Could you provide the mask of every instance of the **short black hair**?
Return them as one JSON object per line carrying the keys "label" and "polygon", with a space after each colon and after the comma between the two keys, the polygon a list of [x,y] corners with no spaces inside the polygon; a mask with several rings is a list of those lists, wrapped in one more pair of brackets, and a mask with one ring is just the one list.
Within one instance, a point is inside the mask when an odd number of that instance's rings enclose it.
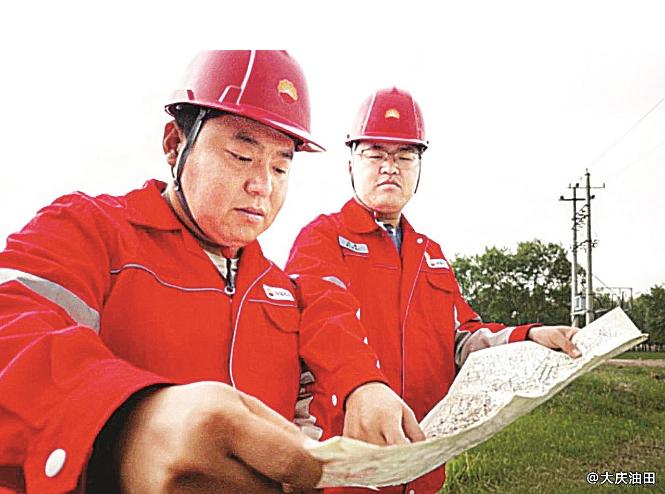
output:
{"label": "short black hair", "polygon": [[[199,113],[201,107],[195,105],[184,103],[174,105],[169,108],[169,111],[173,116],[178,126],[187,137]],[[222,111],[210,108],[206,119],[217,117],[225,113]]]}
{"label": "short black hair", "polygon": [[[196,105],[185,103],[180,103],[171,106],[169,109],[169,113],[173,116],[178,126],[185,135],[185,136],[189,136],[190,131],[199,113],[201,107]],[[207,120],[221,116],[228,112],[212,108],[208,108],[208,113],[205,119]],[[303,143],[303,141],[282,131],[280,131],[284,136],[289,138],[293,141],[296,151]]]}

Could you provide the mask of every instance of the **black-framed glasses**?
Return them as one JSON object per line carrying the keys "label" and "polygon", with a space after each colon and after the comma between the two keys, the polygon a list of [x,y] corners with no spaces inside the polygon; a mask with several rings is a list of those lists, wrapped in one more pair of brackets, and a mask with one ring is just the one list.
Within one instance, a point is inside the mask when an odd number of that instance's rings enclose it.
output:
{"label": "black-framed glasses", "polygon": [[380,165],[388,160],[392,158],[393,163],[400,169],[409,169],[414,167],[420,162],[421,156],[420,152],[409,150],[398,150],[391,152],[379,149],[364,149],[358,153],[354,153],[360,157],[368,164],[376,166]]}

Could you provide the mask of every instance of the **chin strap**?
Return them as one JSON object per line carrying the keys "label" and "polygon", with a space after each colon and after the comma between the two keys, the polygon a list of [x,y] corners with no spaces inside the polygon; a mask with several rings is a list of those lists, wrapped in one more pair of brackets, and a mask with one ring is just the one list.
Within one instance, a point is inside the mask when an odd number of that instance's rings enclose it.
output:
{"label": "chin strap", "polygon": [[419,158],[418,168],[419,167],[417,182],[413,193],[415,195],[418,189],[421,176],[422,164],[421,158]]}
{"label": "chin strap", "polygon": [[[356,190],[355,185],[353,173],[351,168],[350,178],[353,192],[356,200],[360,204],[372,214],[375,221],[378,219],[378,215],[376,211],[367,205],[360,197]],[[358,144],[357,142],[352,142],[350,146],[349,145],[351,152],[352,156]]]}
{"label": "chin strap", "polygon": [[352,187],[356,201],[367,210],[372,214],[374,221],[378,220],[378,213],[361,199],[356,190],[354,180],[352,172],[350,175],[351,177],[351,181]]}
{"label": "chin strap", "polygon": [[198,231],[196,236],[207,243],[215,245],[208,237],[196,221],[190,209],[182,188],[181,180],[186,160],[198,136],[205,120],[209,113],[209,109],[202,107],[199,112],[186,138],[186,141],[178,156],[176,164],[172,171],[174,182],[174,187],[178,201],[187,218]]}

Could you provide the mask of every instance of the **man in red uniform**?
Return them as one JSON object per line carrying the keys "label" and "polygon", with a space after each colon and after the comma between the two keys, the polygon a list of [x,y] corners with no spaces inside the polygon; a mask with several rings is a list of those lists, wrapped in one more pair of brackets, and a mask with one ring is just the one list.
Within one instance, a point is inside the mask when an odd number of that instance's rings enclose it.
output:
{"label": "man in red uniform", "polygon": [[[459,368],[471,352],[485,347],[530,339],[552,348],[561,348],[573,357],[580,355],[570,340],[576,329],[560,326],[548,327],[531,324],[509,327],[496,323],[484,323],[463,298],[453,272],[438,243],[415,231],[402,214],[402,210],[416,191],[420,175],[421,157],[427,147],[421,110],[408,92],[394,88],[377,91],[363,103],[346,143],[351,149],[349,168],[354,195],[338,213],[319,216],[301,231],[291,251],[286,270],[297,283],[302,299],[301,333],[311,331],[310,327],[338,326],[341,332],[352,332],[357,335],[356,345],[372,355],[393,391],[409,405],[419,421],[446,394]],[[386,433],[383,424],[399,423],[403,416],[389,418],[392,411],[384,407],[385,385],[379,382],[362,385],[345,401],[346,413],[342,414],[329,381],[319,381],[316,370],[305,375],[308,386],[299,406],[300,422],[309,433],[321,432],[324,438],[342,434],[380,444],[391,444],[405,440],[392,432]],[[409,484],[381,490],[392,493],[435,493],[442,486],[446,473],[443,467]],[[417,440],[419,431],[405,428],[406,436]],[[364,396],[363,404],[356,403],[357,396]],[[335,349],[335,339],[328,346]],[[341,489],[350,493],[357,489]]]}
{"label": "man in red uniform", "polygon": [[[271,225],[285,198],[289,168],[295,151],[320,150],[311,137],[308,91],[300,66],[284,51],[202,51],[193,62],[182,85],[165,108],[175,118],[165,126],[163,148],[174,177],[169,185],[154,180],[122,197],[71,194],[46,207],[20,232],[10,236],[0,258],[0,490],[45,494],[74,491],[159,493],[166,492],[281,492],[281,482],[309,488],[317,483],[322,468],[302,447],[304,437],[292,423],[299,386],[301,357],[313,368],[321,368],[319,353],[300,346],[299,317],[294,288],[287,276],[263,255],[255,238]],[[342,390],[341,398],[367,380],[378,379],[371,358],[356,358],[351,349],[345,367],[356,372],[329,374],[331,385]]]}

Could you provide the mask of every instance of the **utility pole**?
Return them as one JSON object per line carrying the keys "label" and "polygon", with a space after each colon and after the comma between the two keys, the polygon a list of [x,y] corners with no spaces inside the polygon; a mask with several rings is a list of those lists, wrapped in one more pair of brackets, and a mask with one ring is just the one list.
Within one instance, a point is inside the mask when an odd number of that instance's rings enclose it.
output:
{"label": "utility pole", "polygon": [[[571,325],[577,327],[581,325],[580,316],[585,313],[585,321],[588,325],[594,318],[593,306],[592,265],[592,250],[598,242],[591,240],[591,200],[595,198],[591,193],[591,189],[605,188],[605,184],[601,187],[592,187],[590,183],[590,172],[586,170],[585,198],[577,197],[577,189],[581,187],[578,182],[567,187],[572,190],[572,198],[566,198],[562,195],[558,200],[563,201],[571,201],[573,205],[572,227],[573,235],[573,242],[572,246],[573,260],[571,268]],[[582,299],[578,290],[578,248],[584,245],[587,251],[586,282],[585,298]],[[587,228],[585,241],[578,242],[577,231],[584,220]],[[578,214],[577,204],[580,200],[586,203]]]}
{"label": "utility pole", "polygon": [[586,237],[587,260],[586,283],[586,324],[588,324],[594,320],[593,304],[592,269],[592,249],[596,246],[596,242],[592,241],[591,222],[591,201],[595,196],[591,196],[591,190],[592,188],[596,189],[605,188],[605,184],[601,187],[591,187],[590,180],[590,173],[587,168],[585,175],[586,179],[586,219],[587,233]]}
{"label": "utility pole", "polygon": [[561,201],[571,201],[573,208],[572,220],[573,224],[572,230],[573,234],[572,250],[571,283],[571,325],[574,327],[580,327],[579,312],[577,308],[578,293],[578,278],[577,280],[578,264],[577,256],[579,245],[577,239],[577,231],[581,222],[581,218],[577,212],[577,202],[584,199],[578,198],[576,193],[580,183],[575,183],[573,187],[569,184],[568,188],[572,190],[572,198],[566,198],[562,195],[559,199]]}

